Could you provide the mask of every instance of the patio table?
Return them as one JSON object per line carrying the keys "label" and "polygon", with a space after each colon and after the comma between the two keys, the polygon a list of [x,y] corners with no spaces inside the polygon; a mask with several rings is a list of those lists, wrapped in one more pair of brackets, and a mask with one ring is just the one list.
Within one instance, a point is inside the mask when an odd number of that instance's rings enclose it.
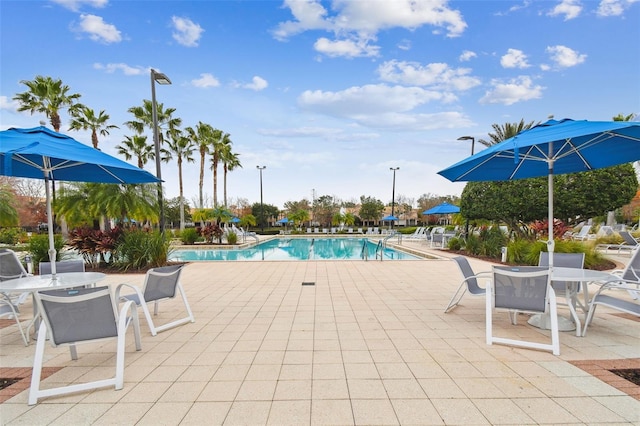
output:
{"label": "patio table", "polygon": [[[602,285],[607,282],[614,281],[619,281],[619,277],[608,272],[587,269],[560,267],[553,267],[551,274],[551,281],[561,281],[567,283],[566,290],[568,298],[571,300],[569,307],[573,321],[569,319],[559,316],[558,326],[560,331],[569,331],[576,330],[576,336],[581,337],[581,322],[576,310],[576,306],[578,303],[577,297],[578,291],[574,283],[582,283],[582,288],[585,304],[588,304],[589,300],[588,284],[591,283]],[[550,321],[549,314],[537,314],[532,316],[528,321],[529,324],[542,329],[550,329]],[[585,319],[588,312],[586,305],[582,307]]]}

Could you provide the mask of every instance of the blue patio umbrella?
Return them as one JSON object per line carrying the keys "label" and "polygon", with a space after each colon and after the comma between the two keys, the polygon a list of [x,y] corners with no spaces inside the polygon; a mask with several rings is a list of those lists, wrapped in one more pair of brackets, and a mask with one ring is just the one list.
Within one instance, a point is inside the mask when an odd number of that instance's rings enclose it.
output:
{"label": "blue patio umbrella", "polygon": [[289,223],[289,219],[285,217],[286,218],[283,218],[277,221],[277,223],[285,224]]}
{"label": "blue patio umbrella", "polygon": [[548,176],[548,210],[550,266],[553,267],[553,175],[587,171],[640,160],[640,122],[610,121],[604,122],[564,119],[562,120],[550,120],[519,133],[515,136],[490,147],[437,173],[452,181],[492,181],[509,180]]}
{"label": "blue patio umbrella", "polygon": [[460,209],[458,206],[450,204],[446,202],[440,204],[422,212],[423,215],[449,214],[455,213],[459,213]]}
{"label": "blue patio umbrella", "polygon": [[237,217],[233,217],[230,221],[233,223],[239,223],[241,220]]}
{"label": "blue patio umbrella", "polygon": [[158,182],[157,178],[148,172],[82,143],[68,136],[41,126],[27,129],[12,128],[0,132],[0,175],[39,179],[45,179],[45,185],[50,248],[49,254],[52,265],[52,274],[55,278],[55,264],[56,254],[54,243],[49,180],[129,184],[134,184]]}

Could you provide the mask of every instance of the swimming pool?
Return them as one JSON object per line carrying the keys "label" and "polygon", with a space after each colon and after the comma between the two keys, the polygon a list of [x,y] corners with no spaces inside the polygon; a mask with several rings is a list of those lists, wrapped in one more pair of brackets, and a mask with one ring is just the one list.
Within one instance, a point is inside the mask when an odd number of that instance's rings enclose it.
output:
{"label": "swimming pool", "polygon": [[[363,260],[363,247],[365,247],[367,259],[375,260],[378,241],[371,241],[366,238],[278,238],[260,243],[253,247],[242,249],[176,249],[171,252],[168,260],[177,261],[213,261],[218,260],[229,261],[294,260]],[[390,248],[385,248],[383,260],[418,260],[420,257]]]}

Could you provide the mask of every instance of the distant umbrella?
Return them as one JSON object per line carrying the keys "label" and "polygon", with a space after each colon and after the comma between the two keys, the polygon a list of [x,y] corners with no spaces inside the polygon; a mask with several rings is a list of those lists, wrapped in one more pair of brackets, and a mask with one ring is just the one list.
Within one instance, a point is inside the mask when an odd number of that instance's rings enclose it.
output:
{"label": "distant umbrella", "polygon": [[392,215],[388,215],[390,216],[383,217],[382,220],[383,221],[394,221],[398,220],[398,218]]}
{"label": "distant umbrella", "polygon": [[455,213],[459,213],[460,209],[458,206],[450,204],[446,202],[440,204],[422,212],[423,215],[449,214]]}

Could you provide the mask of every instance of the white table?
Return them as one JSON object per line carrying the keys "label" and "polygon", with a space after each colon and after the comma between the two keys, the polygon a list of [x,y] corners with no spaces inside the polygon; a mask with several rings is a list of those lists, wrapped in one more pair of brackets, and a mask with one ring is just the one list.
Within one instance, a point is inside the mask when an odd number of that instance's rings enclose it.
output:
{"label": "white table", "polygon": [[[577,290],[573,284],[578,282],[582,283],[583,294],[585,304],[589,303],[588,283],[602,284],[612,281],[619,281],[619,277],[608,272],[585,269],[561,267],[553,267],[551,274],[551,281],[561,281],[567,283],[566,289],[567,297],[571,302],[569,307],[573,321],[563,317],[558,317],[558,325],[560,331],[569,331],[576,330],[576,336],[580,337],[582,328],[580,319],[575,309],[577,302]],[[532,316],[528,321],[529,324],[539,328],[546,329],[550,329],[550,320],[548,315],[537,314]],[[587,312],[583,309],[586,321]]]}
{"label": "white table", "polygon": [[[28,292],[32,293],[43,290],[66,289],[86,286],[97,283],[106,277],[105,273],[91,272],[70,272],[56,274],[55,279],[50,275],[29,276],[0,282],[0,292],[7,293],[23,293]],[[36,323],[38,316],[37,307],[34,299],[33,308],[34,316],[27,328],[26,334],[28,340],[30,330]]]}
{"label": "white table", "polygon": [[58,273],[54,280],[52,275],[45,275],[29,276],[0,282],[0,292],[11,293],[35,292],[43,290],[64,289],[79,287],[93,284],[102,280],[107,276],[103,273],[95,272],[71,272],[67,273]]}

